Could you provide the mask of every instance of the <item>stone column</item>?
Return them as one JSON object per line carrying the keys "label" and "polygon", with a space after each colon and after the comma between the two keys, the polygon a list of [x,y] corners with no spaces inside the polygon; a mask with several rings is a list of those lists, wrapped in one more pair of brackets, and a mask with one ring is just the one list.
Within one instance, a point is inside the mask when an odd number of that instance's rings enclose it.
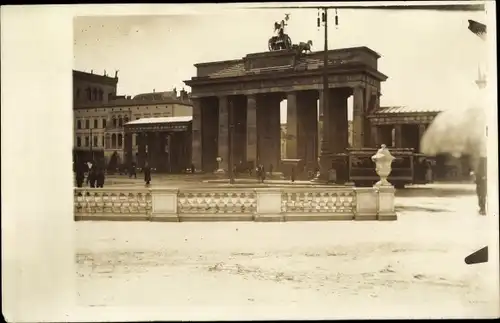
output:
{"label": "stone column", "polygon": [[402,131],[402,125],[400,124],[396,124],[395,126],[394,124],[395,134],[395,147],[398,148],[402,148],[402,138],[403,140]]}
{"label": "stone column", "polygon": [[125,156],[126,160],[125,161],[127,166],[131,165],[132,161],[133,161],[132,142],[133,133],[125,133],[125,146],[124,144]]}
{"label": "stone column", "polygon": [[316,147],[317,137],[317,94],[310,91],[297,92],[297,125],[298,123],[297,132],[297,157],[304,160],[308,168],[315,168],[317,164],[317,151]]}
{"label": "stone column", "polygon": [[229,115],[228,111],[229,107],[229,98],[226,96],[222,96],[218,98],[219,100],[219,118],[218,122],[219,126],[218,139],[218,157],[222,158],[220,165],[221,169],[228,171],[229,151],[228,133],[229,129]]}
{"label": "stone column", "polygon": [[338,97],[336,110],[335,110],[338,133],[338,152],[344,152],[349,146],[349,130],[348,111],[348,107],[347,100],[350,95],[350,91],[343,89],[338,91],[337,95]]}
{"label": "stone column", "polygon": [[142,132],[138,134],[138,167],[144,167],[144,163],[146,158],[146,137],[145,139],[146,134],[143,132]]}
{"label": "stone column", "polygon": [[247,95],[247,107],[246,111],[247,115],[246,122],[247,122],[246,127],[247,136],[246,137],[246,153],[247,161],[256,164],[257,158],[257,99],[256,95]]}
{"label": "stone column", "polygon": [[297,97],[295,92],[291,92],[287,94],[287,139],[286,141],[287,159],[294,159],[298,158],[298,154],[297,139],[298,131],[297,108]]}
{"label": "stone column", "polygon": [[365,119],[364,110],[364,92],[362,86],[356,86],[353,90],[354,94],[353,103],[353,142],[352,144],[353,148],[362,148],[364,144],[364,117]]}
{"label": "stone column", "polygon": [[379,142],[379,127],[376,125],[372,123],[371,130],[371,144],[373,147],[377,147],[380,145]]}
{"label": "stone column", "polygon": [[329,107],[325,105],[324,96],[324,90],[319,90],[319,98],[320,112],[322,111],[322,124],[321,147],[321,156],[329,155],[330,151],[330,130],[331,124],[330,115],[330,111]]}
{"label": "stone column", "polygon": [[263,116],[269,118],[268,129],[267,133],[268,139],[267,143],[268,147],[262,147],[265,149],[269,149],[268,159],[266,167],[267,171],[272,163],[274,172],[278,171],[280,163],[281,157],[281,130],[280,111],[280,107],[281,97],[278,95],[272,94],[274,95],[268,95],[266,101],[266,113],[268,114]]}
{"label": "stone column", "polygon": [[192,102],[192,109],[193,113],[192,122],[192,156],[191,161],[195,168],[195,171],[202,171],[202,157],[203,153],[202,140],[202,121],[201,104],[201,100],[196,98],[191,100]]}

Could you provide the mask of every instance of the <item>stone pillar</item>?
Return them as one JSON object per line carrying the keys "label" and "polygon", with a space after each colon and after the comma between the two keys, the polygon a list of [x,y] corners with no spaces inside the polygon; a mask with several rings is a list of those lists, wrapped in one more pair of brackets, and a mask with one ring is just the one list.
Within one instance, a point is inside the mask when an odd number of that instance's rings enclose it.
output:
{"label": "stone pillar", "polygon": [[322,110],[323,120],[322,124],[321,147],[321,156],[328,155],[330,152],[330,143],[329,145],[330,137],[330,128],[331,124],[330,115],[330,111],[329,107],[325,105],[324,94],[324,90],[319,90],[319,95],[320,113]]}
{"label": "stone pillar", "polygon": [[349,145],[349,130],[348,111],[348,107],[347,100],[350,95],[350,91],[347,89],[343,89],[338,91],[337,96],[338,96],[337,105],[335,112],[336,116],[338,133],[338,152],[345,152]]}
{"label": "stone pillar", "polygon": [[371,130],[371,145],[374,147],[378,147],[380,146],[379,141],[379,128],[377,125],[373,124],[372,123]]}
{"label": "stone pillar", "polygon": [[287,159],[294,159],[298,158],[298,154],[297,139],[298,131],[297,108],[297,96],[295,92],[291,92],[287,94],[287,139],[286,141]]}
{"label": "stone pillar", "polygon": [[[269,95],[267,101],[267,107],[269,114],[269,147],[270,151],[269,158],[269,164],[273,164],[273,172],[278,171],[280,163],[281,157],[281,130],[280,111],[280,107],[281,97],[277,95]],[[267,171],[270,165],[266,165],[266,169]]]}
{"label": "stone pillar", "polygon": [[353,103],[353,142],[352,144],[353,148],[362,148],[364,144],[364,117],[365,119],[364,110],[364,92],[362,86],[356,86],[353,90],[354,94]]}
{"label": "stone pillar", "polygon": [[125,133],[125,143],[124,147],[125,155],[125,162],[127,166],[131,165],[133,158],[132,146],[133,142],[132,141],[133,133]]}
{"label": "stone pillar", "polygon": [[191,161],[195,168],[195,171],[202,171],[202,157],[203,153],[202,140],[202,122],[201,103],[201,99],[192,99],[192,109],[193,113],[192,122],[192,156]]}
{"label": "stone pillar", "polygon": [[418,152],[421,152],[421,145],[420,145],[422,138],[425,133],[426,129],[426,125],[424,124],[418,124]]}
{"label": "stone pillar", "polygon": [[395,132],[395,147],[398,148],[402,148],[402,138],[403,140],[402,131],[402,126],[401,124],[397,124],[394,126]]}
{"label": "stone pillar", "polygon": [[138,166],[142,168],[143,166],[144,168],[144,163],[146,159],[146,134],[143,132],[142,132],[138,134]]}
{"label": "stone pillar", "polygon": [[317,139],[317,94],[311,91],[302,91],[297,93],[297,154],[298,158],[303,159],[309,169],[314,169],[317,164],[317,151],[316,147]]}
{"label": "stone pillar", "polygon": [[257,99],[256,95],[247,95],[247,107],[246,111],[247,115],[246,122],[246,134],[247,132],[246,141],[246,158],[248,162],[253,162],[255,166],[257,159]]}
{"label": "stone pillar", "polygon": [[218,122],[219,126],[218,139],[218,157],[222,158],[220,165],[221,169],[228,171],[229,151],[228,133],[229,129],[229,115],[228,111],[229,107],[229,98],[226,96],[220,96],[219,99],[219,118]]}

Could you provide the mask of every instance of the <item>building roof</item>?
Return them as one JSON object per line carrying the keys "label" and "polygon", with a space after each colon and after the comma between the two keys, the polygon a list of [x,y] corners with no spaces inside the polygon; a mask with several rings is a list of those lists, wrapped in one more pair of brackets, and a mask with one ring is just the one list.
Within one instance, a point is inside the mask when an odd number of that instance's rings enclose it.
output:
{"label": "building roof", "polygon": [[73,75],[73,79],[78,80],[84,80],[92,82],[104,84],[115,85],[118,83],[118,77],[111,77],[107,75],[102,75],[91,73],[86,72],[82,71],[74,70],[72,71]]}
{"label": "building roof", "polygon": [[166,98],[158,100],[131,99],[121,98],[109,101],[110,102],[88,102],[76,104],[74,108],[77,109],[104,108],[119,107],[136,106],[153,105],[172,104],[176,104],[188,106],[192,106],[189,98],[184,100],[178,97],[176,98]]}
{"label": "building roof", "polygon": [[173,99],[177,98],[177,93],[173,91],[163,91],[165,92],[160,92],[142,93],[137,95],[133,97],[133,100],[150,100],[148,101],[158,100]]}
{"label": "building roof", "polygon": [[425,113],[438,113],[442,111],[441,109],[438,109],[426,107],[420,107],[398,106],[384,106],[386,107],[381,107],[374,111],[374,114],[378,115],[379,114],[404,114]]}
{"label": "building roof", "polygon": [[177,117],[161,117],[143,118],[131,121],[125,124],[126,125],[139,125],[154,124],[171,123],[175,123],[188,122],[192,121],[192,116],[179,116]]}

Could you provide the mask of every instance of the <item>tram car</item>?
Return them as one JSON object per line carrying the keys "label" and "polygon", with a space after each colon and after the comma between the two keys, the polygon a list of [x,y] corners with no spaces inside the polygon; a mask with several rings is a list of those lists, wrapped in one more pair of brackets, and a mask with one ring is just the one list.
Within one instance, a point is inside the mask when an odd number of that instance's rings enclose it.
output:
{"label": "tram car", "polygon": [[[428,175],[428,170],[430,166],[430,161],[426,156],[415,153],[413,148],[390,148],[391,153],[395,158],[392,164],[392,171],[387,180],[392,183],[396,188],[400,189],[409,184],[425,184],[432,180]],[[370,148],[352,149],[348,149],[347,158],[348,176],[349,181],[354,183],[355,186],[363,187],[372,186],[379,180],[379,176],[376,174],[375,165],[371,158],[378,150],[375,148]]]}

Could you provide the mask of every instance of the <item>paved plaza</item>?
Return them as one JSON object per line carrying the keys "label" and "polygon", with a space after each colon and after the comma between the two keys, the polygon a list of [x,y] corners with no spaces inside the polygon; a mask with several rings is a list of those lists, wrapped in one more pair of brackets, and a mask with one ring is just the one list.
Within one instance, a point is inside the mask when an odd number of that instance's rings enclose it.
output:
{"label": "paved plaza", "polygon": [[406,317],[486,317],[498,314],[497,262],[469,266],[464,263],[464,257],[488,243],[488,229],[492,218],[478,216],[473,185],[455,184],[437,184],[415,187],[398,192],[396,198],[397,222],[335,222],[237,223],[231,222],[191,223],[111,222],[77,222],[78,303],[89,308],[130,306],[162,307],[164,320],[171,313],[183,313],[183,318],[213,319],[222,318],[243,319],[273,318]]}

